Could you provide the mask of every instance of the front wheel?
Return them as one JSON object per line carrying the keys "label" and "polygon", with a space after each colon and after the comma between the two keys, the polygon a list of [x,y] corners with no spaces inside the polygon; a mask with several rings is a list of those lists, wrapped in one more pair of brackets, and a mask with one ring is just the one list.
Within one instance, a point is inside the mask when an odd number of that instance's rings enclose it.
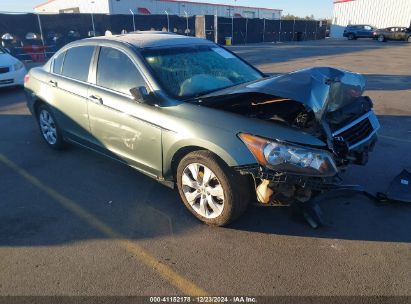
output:
{"label": "front wheel", "polygon": [[226,225],[234,220],[244,213],[249,203],[250,195],[249,181],[247,177],[240,174],[226,165],[223,161],[214,154],[208,151],[195,151],[185,156],[180,162],[177,169],[177,184],[180,196],[186,207],[200,220],[208,225],[217,226],[222,226]]}
{"label": "front wheel", "polygon": [[378,37],[378,41],[381,42],[385,42],[386,40],[384,36],[385,35],[379,35]]}
{"label": "front wheel", "polygon": [[38,107],[37,112],[37,119],[41,134],[42,134],[43,138],[48,145],[50,147],[57,150],[64,148],[64,142],[61,133],[61,131],[54,116],[52,112],[48,106],[43,104]]}
{"label": "front wheel", "polygon": [[407,42],[410,43],[411,43],[411,36],[410,36],[407,38]]}
{"label": "front wheel", "polygon": [[349,34],[348,36],[348,40],[354,40],[355,39],[355,35],[353,34]]}

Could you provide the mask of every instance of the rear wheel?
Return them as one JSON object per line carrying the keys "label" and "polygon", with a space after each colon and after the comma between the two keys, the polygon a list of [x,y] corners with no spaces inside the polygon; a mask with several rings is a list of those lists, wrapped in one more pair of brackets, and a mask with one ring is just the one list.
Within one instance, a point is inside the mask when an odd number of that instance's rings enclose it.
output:
{"label": "rear wheel", "polygon": [[355,35],[351,33],[348,35],[348,40],[355,40]]}
{"label": "rear wheel", "polygon": [[378,37],[378,41],[381,42],[385,42],[386,40],[384,35],[379,35]]}
{"label": "rear wheel", "polygon": [[37,112],[37,119],[41,134],[43,138],[48,145],[50,147],[54,149],[62,149],[64,146],[64,142],[61,133],[61,131],[54,116],[52,112],[48,106],[43,104],[38,107]]}
{"label": "rear wheel", "polygon": [[208,151],[195,151],[185,156],[180,162],[177,169],[177,184],[180,196],[187,208],[200,220],[209,225],[216,226],[222,226],[226,225],[240,216],[246,209],[250,200],[249,182],[247,177],[240,174],[226,165],[223,161],[214,154]]}
{"label": "rear wheel", "polygon": [[407,38],[407,42],[410,43],[411,43],[411,36],[410,36]]}

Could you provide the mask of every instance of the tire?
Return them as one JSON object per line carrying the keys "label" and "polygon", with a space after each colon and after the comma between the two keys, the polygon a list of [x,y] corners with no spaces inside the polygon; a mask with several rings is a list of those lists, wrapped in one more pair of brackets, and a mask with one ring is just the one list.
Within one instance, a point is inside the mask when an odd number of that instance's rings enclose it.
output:
{"label": "tire", "polygon": [[379,35],[377,39],[378,39],[379,42],[386,42],[386,40],[384,36],[385,35]]}
{"label": "tire", "polygon": [[354,34],[350,33],[348,36],[348,40],[355,40],[356,38]]}
{"label": "tire", "polygon": [[61,130],[52,111],[51,111],[50,107],[44,104],[41,104],[36,111],[37,120],[40,132],[44,140],[48,146],[56,150],[60,150],[65,147],[65,143],[63,139]]}
{"label": "tire", "polygon": [[407,38],[407,42],[410,43],[411,43],[411,36],[410,36]]}
{"label": "tire", "polygon": [[[177,185],[180,196],[183,202],[193,215],[206,224],[212,226],[224,226],[235,220],[245,212],[250,200],[250,191],[249,180],[247,176],[243,176],[229,167],[217,156],[209,151],[202,150],[189,153],[181,160],[177,168]],[[204,176],[208,180],[204,184]]]}

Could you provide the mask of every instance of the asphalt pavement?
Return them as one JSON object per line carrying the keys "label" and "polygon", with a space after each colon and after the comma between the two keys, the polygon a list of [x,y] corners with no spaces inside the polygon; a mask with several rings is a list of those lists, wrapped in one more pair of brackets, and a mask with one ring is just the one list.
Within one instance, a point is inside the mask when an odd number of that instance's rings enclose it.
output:
{"label": "asphalt pavement", "polygon": [[[200,223],[185,209],[176,192],[125,166],[78,147],[72,147],[62,152],[53,151],[43,143],[36,125],[26,107],[22,89],[0,89],[0,295],[312,295],[411,295],[411,204],[378,204],[361,195],[336,195],[327,197],[321,202],[328,224],[316,230],[309,227],[304,220],[288,208],[265,208],[251,207],[243,217],[227,228],[213,228]],[[236,46],[231,49],[266,72],[282,73],[310,66],[334,66],[363,73],[367,78],[368,95],[372,97],[381,123],[380,139],[366,166],[353,166],[343,175],[346,183],[364,185],[370,192],[385,191],[391,179],[404,168],[411,168],[411,44],[359,41],[326,41]]]}

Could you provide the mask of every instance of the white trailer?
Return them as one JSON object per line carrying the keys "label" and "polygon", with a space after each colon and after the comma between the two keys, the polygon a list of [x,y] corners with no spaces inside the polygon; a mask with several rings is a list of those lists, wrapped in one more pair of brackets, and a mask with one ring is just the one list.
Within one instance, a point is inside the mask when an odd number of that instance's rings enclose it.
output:
{"label": "white trailer", "polygon": [[201,2],[172,0],[51,0],[35,7],[34,10],[39,13],[76,13],[129,14],[162,14],[178,15],[182,16],[187,15],[215,15],[223,17],[228,17],[272,19],[280,19],[282,10],[278,9],[263,8],[231,5],[205,3]]}
{"label": "white trailer", "polygon": [[411,0],[334,0],[333,15],[331,30],[331,38],[342,38],[345,27],[350,24],[365,24],[374,26],[378,28],[384,28],[393,26],[404,27],[409,27],[411,22]]}

